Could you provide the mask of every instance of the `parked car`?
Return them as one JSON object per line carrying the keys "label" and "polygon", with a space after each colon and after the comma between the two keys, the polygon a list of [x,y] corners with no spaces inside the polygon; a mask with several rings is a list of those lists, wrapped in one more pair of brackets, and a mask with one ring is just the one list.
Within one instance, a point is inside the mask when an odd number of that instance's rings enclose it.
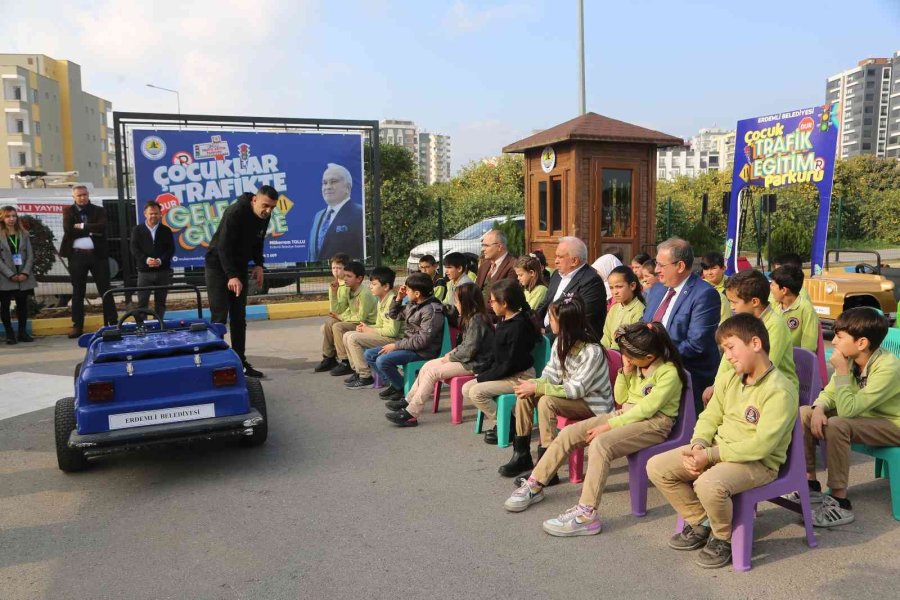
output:
{"label": "parked car", "polygon": [[[834,320],[846,309],[862,306],[868,306],[879,309],[894,323],[897,318],[897,298],[895,294],[900,277],[900,269],[883,269],[880,254],[874,251],[845,249],[827,251],[823,273],[805,279],[804,284],[825,330],[829,332],[833,329]],[[858,253],[874,255],[874,263],[863,262],[847,267],[830,265],[829,260],[832,253]]]}
{"label": "parked car", "polygon": [[[55,411],[55,440],[59,468],[69,473],[87,468],[89,458],[155,446],[223,438],[239,439],[244,445],[255,446],[264,443],[267,437],[267,410],[262,386],[258,379],[245,377],[240,359],[224,340],[225,327],[202,319],[200,291],[195,286],[173,286],[169,289],[191,289],[196,293],[198,318],[161,321],[151,310],[127,312],[117,324],[79,337],[79,346],[87,349],[84,361],[75,366],[74,397],[59,399]],[[135,292],[142,288],[120,289],[106,293]],[[143,320],[147,316],[155,317],[155,321]],[[135,323],[125,323],[133,316]]]}
{"label": "parked car", "polygon": [[[450,238],[443,240],[443,256],[439,257],[439,241],[435,240],[421,244],[412,249],[408,258],[407,267],[410,273],[419,271],[419,259],[425,255],[431,255],[440,260],[449,253],[459,252],[467,256],[472,264],[477,264],[481,254],[480,244],[483,235],[491,229],[495,223],[505,223],[509,217],[505,216],[497,216],[485,219],[469,226]],[[520,229],[524,230],[525,222],[525,215],[519,215],[511,218]]]}

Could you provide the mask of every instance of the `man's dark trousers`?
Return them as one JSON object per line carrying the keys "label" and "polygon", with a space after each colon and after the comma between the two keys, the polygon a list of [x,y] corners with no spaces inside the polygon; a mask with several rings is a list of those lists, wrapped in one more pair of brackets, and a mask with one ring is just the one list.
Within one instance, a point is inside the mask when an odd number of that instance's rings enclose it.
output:
{"label": "man's dark trousers", "polygon": [[246,338],[246,307],[248,287],[248,277],[246,273],[238,277],[242,285],[241,294],[236,296],[227,288],[228,278],[225,272],[219,268],[207,264],[205,270],[206,284],[212,322],[224,324],[230,321],[231,347],[237,353],[243,363],[247,362],[245,354]]}
{"label": "man's dark trousers", "polygon": [[[161,286],[167,286],[171,284],[173,274],[173,270],[162,270],[157,269],[149,271],[138,271],[137,284],[138,287]],[[164,318],[168,290],[153,290],[154,302],[154,309],[160,319]],[[146,309],[149,304],[149,299],[151,294],[150,290],[137,292],[138,307]]]}
{"label": "man's dark trousers", "polygon": [[[68,264],[73,286],[72,305],[72,321],[75,328],[81,330],[84,325],[84,304],[88,273],[93,276],[98,292],[102,296],[110,288],[110,275],[108,259],[104,257],[98,257],[96,251],[86,251],[74,249]],[[114,299],[111,295],[103,298],[103,305],[104,323],[107,325],[116,323],[118,318]]]}

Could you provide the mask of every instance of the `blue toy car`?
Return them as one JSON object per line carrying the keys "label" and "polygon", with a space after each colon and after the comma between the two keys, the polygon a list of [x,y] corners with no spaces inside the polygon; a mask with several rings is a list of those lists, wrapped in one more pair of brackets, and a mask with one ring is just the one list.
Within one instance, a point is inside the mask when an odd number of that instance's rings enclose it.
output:
{"label": "blue toy car", "polygon": [[[86,469],[91,457],[167,444],[232,437],[249,446],[261,445],[267,439],[267,410],[262,386],[258,379],[245,377],[240,359],[224,340],[225,326],[203,320],[200,292],[196,286],[169,286],[168,290],[191,289],[196,293],[198,318],[162,321],[152,310],[140,309],[127,312],[116,326],[108,326],[79,338],[79,345],[87,349],[85,360],[75,368],[75,398],[62,398],[56,403],[55,422],[56,448],[59,468],[67,473]],[[106,293],[132,292],[155,288],[117,288]],[[144,321],[144,316],[153,316],[155,321]]]}

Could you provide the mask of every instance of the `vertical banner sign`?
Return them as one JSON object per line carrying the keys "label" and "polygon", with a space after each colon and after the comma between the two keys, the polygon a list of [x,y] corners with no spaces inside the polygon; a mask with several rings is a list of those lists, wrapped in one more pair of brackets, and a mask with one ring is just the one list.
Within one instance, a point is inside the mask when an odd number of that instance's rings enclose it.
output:
{"label": "vertical banner sign", "polygon": [[737,272],[737,262],[742,234],[741,227],[743,211],[750,210],[749,195],[751,186],[758,187],[760,192],[799,183],[812,183],[818,189],[819,207],[813,237],[811,263],[813,275],[821,274],[823,268],[832,190],[838,128],[839,104],[836,103],[739,121],[737,125],[734,163],[725,253],[726,271],[729,275]]}
{"label": "vertical banner sign", "polygon": [[363,135],[358,133],[305,133],[204,130],[135,130],[132,134],[138,222],[142,220],[144,202],[155,199],[162,207],[163,223],[172,229],[176,240],[176,255],[173,259],[173,267],[202,267],[206,250],[216,230],[223,211],[244,193],[254,193],[264,184],[277,189],[279,199],[270,222],[263,253],[267,264],[324,261],[337,252],[345,252],[358,259],[365,257],[363,161]]}

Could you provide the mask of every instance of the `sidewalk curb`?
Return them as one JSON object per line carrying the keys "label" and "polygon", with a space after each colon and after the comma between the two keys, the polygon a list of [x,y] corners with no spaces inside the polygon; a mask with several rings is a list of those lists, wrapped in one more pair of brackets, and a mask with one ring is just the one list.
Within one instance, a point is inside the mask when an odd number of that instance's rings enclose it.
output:
{"label": "sidewalk curb", "polygon": [[[248,321],[263,320],[276,320],[320,316],[327,316],[330,306],[328,301],[313,301],[276,304],[248,305],[246,315]],[[68,334],[72,326],[71,318],[67,317],[57,318],[35,319],[28,321],[27,329],[33,337],[41,337]],[[85,315],[84,333],[96,332],[102,326],[102,315]],[[167,311],[166,319],[183,319],[196,318],[196,310]],[[204,318],[210,319],[209,309],[203,309]],[[5,335],[5,329],[0,324],[0,335]],[[17,322],[13,320],[13,329],[17,328]]]}

